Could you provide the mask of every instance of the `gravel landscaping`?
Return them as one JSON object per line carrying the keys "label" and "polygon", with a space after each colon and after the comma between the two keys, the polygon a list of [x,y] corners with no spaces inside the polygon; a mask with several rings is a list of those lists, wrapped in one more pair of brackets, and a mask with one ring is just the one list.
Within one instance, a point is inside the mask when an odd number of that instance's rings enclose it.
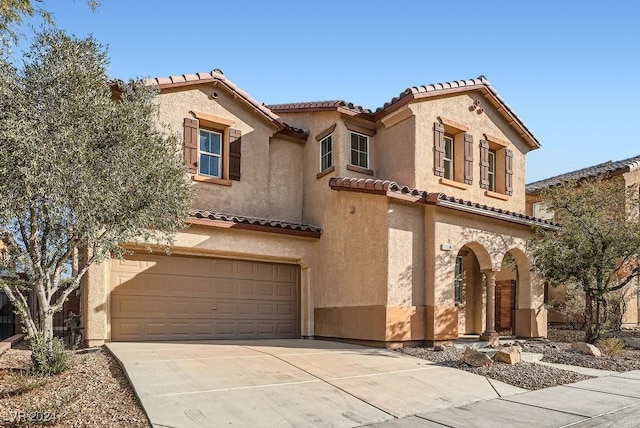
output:
{"label": "gravel landscaping", "polygon": [[452,347],[446,347],[444,351],[435,351],[431,348],[414,347],[401,349],[400,351],[410,355],[422,358],[444,366],[460,369],[506,383],[511,385],[530,390],[535,390],[563,384],[575,382],[591,378],[574,372],[554,368],[532,363],[524,362],[513,365],[499,362],[495,362],[489,367],[472,367],[461,361],[464,350]]}
{"label": "gravel landscaping", "polygon": [[[464,350],[450,346],[441,351],[436,351],[430,347],[418,347],[399,349],[403,353],[425,359],[444,366],[456,368],[480,375],[522,388],[533,390],[585,380],[591,377],[569,371],[533,363],[524,362],[513,365],[497,362],[487,367],[473,367],[461,361]],[[549,339],[531,340],[521,344],[523,352],[539,353],[544,355],[542,361],[620,372],[635,370],[640,370],[640,350],[627,348],[618,355],[614,356],[605,356],[598,358],[582,354],[570,349],[571,342],[579,342],[583,339],[584,333],[580,331],[556,329],[549,329]],[[640,331],[635,330],[607,334],[603,337],[634,338],[640,338]]]}
{"label": "gravel landscaping", "polygon": [[[91,353],[76,353],[73,358],[74,362],[71,369],[61,374],[47,378],[26,376],[24,372],[30,361],[30,351],[23,349],[11,349],[0,356],[0,426],[16,427],[27,426],[83,427],[149,427],[149,422],[119,364],[108,351],[102,349]],[[16,412],[24,412],[33,419],[33,423],[15,422]]]}

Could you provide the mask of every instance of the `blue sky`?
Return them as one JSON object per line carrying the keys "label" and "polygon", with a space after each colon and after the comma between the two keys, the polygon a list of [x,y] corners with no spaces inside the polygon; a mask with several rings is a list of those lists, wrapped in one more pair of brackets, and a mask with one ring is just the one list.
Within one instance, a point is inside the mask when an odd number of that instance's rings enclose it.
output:
{"label": "blue sky", "polygon": [[634,0],[593,1],[589,0],[483,1],[452,0],[448,1],[307,0],[227,1],[103,0],[98,10],[92,13],[82,0],[49,0],[46,8],[52,12],[58,26],[80,37],[92,34],[109,48],[111,77],[123,78],[172,75],[222,69],[225,75],[261,102],[270,103],[342,98],[373,110],[409,86],[476,77],[483,73],[541,142],[542,148],[527,155],[527,183],[597,163],[640,155],[640,139],[636,130],[640,96],[640,35],[639,31],[640,3]]}

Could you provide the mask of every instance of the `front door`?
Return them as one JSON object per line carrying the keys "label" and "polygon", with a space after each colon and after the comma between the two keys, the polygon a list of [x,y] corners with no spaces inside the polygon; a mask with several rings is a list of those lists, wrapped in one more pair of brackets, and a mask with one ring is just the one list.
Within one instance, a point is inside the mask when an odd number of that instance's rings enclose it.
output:
{"label": "front door", "polygon": [[513,323],[513,313],[515,309],[516,295],[516,280],[504,280],[502,281],[496,281],[495,298],[495,327],[497,332],[511,332]]}

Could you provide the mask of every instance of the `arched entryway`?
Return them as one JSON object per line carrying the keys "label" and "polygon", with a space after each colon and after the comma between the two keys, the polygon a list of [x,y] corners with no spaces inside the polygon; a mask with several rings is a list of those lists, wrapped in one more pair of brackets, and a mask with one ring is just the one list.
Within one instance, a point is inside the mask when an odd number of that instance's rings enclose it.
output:
{"label": "arched entryway", "polygon": [[484,331],[486,315],[486,300],[484,276],[483,272],[491,268],[492,263],[488,251],[479,243],[473,242],[465,245],[459,250],[456,257],[454,275],[454,300],[458,310],[458,335],[479,335]]}
{"label": "arched entryway", "polygon": [[[526,254],[518,248],[513,248],[496,258],[497,263],[493,264],[489,252],[480,244],[475,242],[464,245],[458,252],[456,257],[453,289],[455,302],[458,309],[458,335],[480,335],[480,339],[487,340],[496,336],[522,335],[532,329],[524,324],[530,322],[528,316],[532,305],[531,266]],[[520,316],[527,315],[526,319],[518,320],[519,309],[527,310]],[[522,325],[518,328],[519,320]]]}

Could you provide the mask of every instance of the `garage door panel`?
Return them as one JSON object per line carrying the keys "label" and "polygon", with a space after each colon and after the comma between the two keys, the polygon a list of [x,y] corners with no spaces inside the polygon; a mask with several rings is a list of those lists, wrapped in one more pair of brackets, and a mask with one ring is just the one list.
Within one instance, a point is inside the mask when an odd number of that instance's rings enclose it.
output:
{"label": "garage door panel", "polygon": [[132,260],[116,261],[112,263],[112,287],[111,304],[112,340],[230,339],[235,338],[288,338],[299,337],[299,302],[298,271],[296,266],[234,260],[192,258],[175,256],[135,255]]}

